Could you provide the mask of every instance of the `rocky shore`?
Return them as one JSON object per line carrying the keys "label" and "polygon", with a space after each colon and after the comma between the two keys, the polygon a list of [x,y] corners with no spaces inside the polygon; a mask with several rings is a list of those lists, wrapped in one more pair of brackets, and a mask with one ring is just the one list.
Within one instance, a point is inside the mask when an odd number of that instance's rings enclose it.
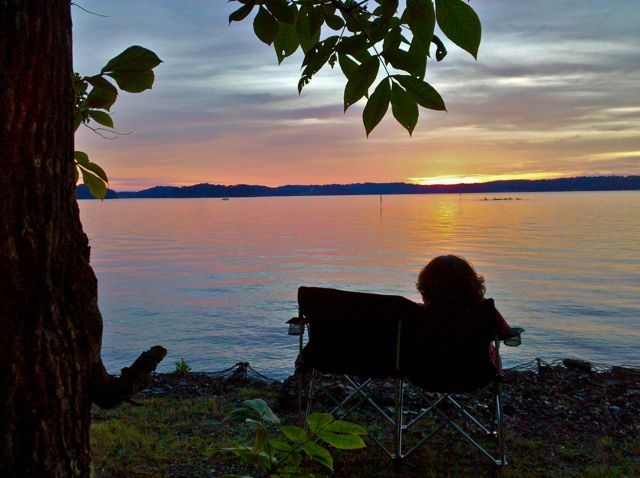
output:
{"label": "rocky shore", "polygon": [[[505,370],[504,412],[508,434],[508,453],[512,475],[507,472],[506,476],[599,476],[598,471],[616,469],[616,460],[623,456],[623,470],[615,476],[640,476],[640,369],[617,366],[612,367],[573,360],[566,360],[548,363],[538,360]],[[139,396],[143,399],[158,397],[177,399],[212,396],[222,399],[240,387],[253,389],[253,395],[269,397],[274,409],[279,416],[294,419],[296,408],[295,382],[290,378],[283,383],[262,376],[246,363],[240,363],[236,367],[214,374],[191,373],[185,374],[155,374],[149,385]],[[422,476],[416,467],[423,466],[418,459],[416,464],[408,464],[403,472],[381,471],[379,476]],[[353,476],[353,469],[363,467],[356,462],[338,467],[334,476]],[[454,472],[443,470],[449,476],[459,476]],[[440,476],[436,468],[432,476]]]}

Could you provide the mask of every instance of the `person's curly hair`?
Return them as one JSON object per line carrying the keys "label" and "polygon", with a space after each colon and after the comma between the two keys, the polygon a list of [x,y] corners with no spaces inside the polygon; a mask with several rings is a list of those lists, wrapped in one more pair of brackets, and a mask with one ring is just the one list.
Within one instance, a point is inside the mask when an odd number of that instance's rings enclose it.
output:
{"label": "person's curly hair", "polygon": [[455,255],[444,255],[432,259],[420,272],[416,286],[422,297],[425,304],[439,304],[452,306],[478,302],[484,298],[485,291],[484,278],[474,270],[469,262]]}

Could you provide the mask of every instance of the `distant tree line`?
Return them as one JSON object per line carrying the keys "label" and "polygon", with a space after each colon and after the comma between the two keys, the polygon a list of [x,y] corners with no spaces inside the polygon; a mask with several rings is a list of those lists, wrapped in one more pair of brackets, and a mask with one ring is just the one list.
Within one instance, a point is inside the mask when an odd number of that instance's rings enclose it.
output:
{"label": "distant tree line", "polygon": [[[467,193],[501,193],[534,192],[587,191],[640,190],[640,175],[635,176],[614,176],[580,177],[539,180],[509,180],[470,184],[444,185],[421,185],[398,182],[390,183],[364,183],[317,185],[290,185],[275,187],[242,184],[238,185],[217,185],[204,183],[191,186],[158,186],[136,192],[117,192],[109,189],[106,199],[123,198],[197,198],[254,197],[293,196],[351,195],[410,194]],[[89,199],[94,198],[84,186],[79,186],[77,192],[78,199]]]}

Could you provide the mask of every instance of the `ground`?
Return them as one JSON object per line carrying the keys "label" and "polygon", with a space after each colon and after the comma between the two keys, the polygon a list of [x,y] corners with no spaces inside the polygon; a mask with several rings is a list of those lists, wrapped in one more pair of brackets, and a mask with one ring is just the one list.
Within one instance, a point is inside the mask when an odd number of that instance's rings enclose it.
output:
{"label": "ground", "polygon": [[[505,411],[508,465],[500,470],[500,476],[634,477],[640,474],[640,370],[622,367],[605,367],[577,361],[567,360],[551,363],[538,361],[505,371]],[[96,476],[157,476],[180,477],[219,476],[232,473],[256,473],[242,464],[230,453],[221,450],[226,447],[249,443],[252,431],[241,425],[223,421],[225,415],[245,399],[259,397],[265,399],[286,424],[295,422],[297,414],[297,388],[295,378],[280,383],[259,375],[247,364],[239,364],[235,368],[215,374],[154,374],[149,386],[135,398],[143,406],[135,407],[124,406],[114,411],[95,410],[92,438]],[[373,443],[360,451],[332,451],[335,461],[335,477],[388,477],[493,476],[497,471],[484,457],[463,443],[439,440],[431,447],[426,447],[411,457],[401,466],[396,466]]]}

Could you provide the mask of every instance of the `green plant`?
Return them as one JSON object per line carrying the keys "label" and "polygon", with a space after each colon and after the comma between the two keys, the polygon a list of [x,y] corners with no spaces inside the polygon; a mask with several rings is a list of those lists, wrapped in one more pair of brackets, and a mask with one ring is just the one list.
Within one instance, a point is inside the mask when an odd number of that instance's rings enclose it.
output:
{"label": "green plant", "polygon": [[262,399],[244,400],[244,406],[236,409],[224,419],[228,420],[243,421],[255,427],[256,432],[253,446],[241,446],[223,449],[233,452],[246,463],[259,466],[267,477],[313,477],[310,468],[314,461],[333,471],[333,459],[328,449],[320,444],[319,442],[344,450],[365,448],[362,436],[366,434],[366,429],[356,424],[336,419],[330,414],[315,413],[307,417],[308,431],[300,427],[288,425],[279,426],[280,435],[273,435],[270,426],[279,425],[280,420]]}
{"label": "green plant", "polygon": [[[154,52],[140,46],[135,45],[128,48],[107,62],[98,74],[91,76],[81,76],[75,72],[74,84],[75,94],[74,117],[74,132],[82,124],[103,137],[112,138],[125,133],[118,133],[114,128],[114,123],[110,111],[118,96],[118,90],[107,77],[113,79],[121,90],[131,93],[138,93],[152,88],[155,77],[152,70],[162,62]],[[80,151],[74,151],[74,158],[78,171],[82,174],[83,182],[95,198],[102,199],[107,195],[108,179],[106,173],[98,164],[91,162],[87,153]],[[102,126],[98,127],[89,126],[92,121]]]}
{"label": "green plant", "polygon": [[179,375],[185,375],[190,372],[191,372],[192,369],[190,365],[182,358],[180,360],[175,362],[175,365],[174,374]]}
{"label": "green plant", "polygon": [[463,0],[407,0],[401,3],[397,0],[232,0],[242,5],[229,15],[229,22],[242,21],[254,11],[253,27],[256,37],[265,44],[273,46],[279,63],[300,49],[304,53],[298,89],[299,93],[327,63],[332,69],[337,64],[347,80],[344,90],[344,110],[364,98],[363,122],[367,136],[382,120],[390,106],[395,119],[411,134],[417,124],[420,106],[431,110],[445,110],[445,103],[439,93],[425,79],[431,44],[435,45],[435,59],[440,62],[447,54],[445,43],[435,34],[438,30],[452,42],[476,58],[481,40],[481,23],[475,11]]}

